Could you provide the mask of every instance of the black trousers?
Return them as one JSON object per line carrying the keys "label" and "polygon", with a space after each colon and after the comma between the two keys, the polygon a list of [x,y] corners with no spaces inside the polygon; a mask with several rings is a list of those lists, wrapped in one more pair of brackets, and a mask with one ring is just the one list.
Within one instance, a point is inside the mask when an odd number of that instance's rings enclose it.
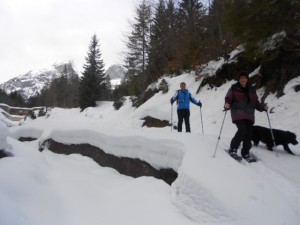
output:
{"label": "black trousers", "polygon": [[239,145],[240,147],[241,142],[243,142],[243,144],[241,152],[242,156],[247,155],[249,155],[249,152],[252,146],[251,139],[252,132],[253,128],[253,122],[249,120],[239,120],[234,122],[236,125],[238,129],[235,135],[231,141],[230,146],[231,149],[238,149]]}
{"label": "black trousers", "polygon": [[178,111],[177,109],[178,119],[178,132],[182,132],[182,127],[183,121],[184,119],[185,123],[186,132],[191,132],[189,119],[190,115],[190,110],[188,109],[179,109]]}

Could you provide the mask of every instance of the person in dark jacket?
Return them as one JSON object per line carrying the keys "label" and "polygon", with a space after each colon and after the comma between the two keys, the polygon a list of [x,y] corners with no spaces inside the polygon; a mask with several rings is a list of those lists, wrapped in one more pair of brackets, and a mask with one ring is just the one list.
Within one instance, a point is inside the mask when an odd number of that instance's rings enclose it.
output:
{"label": "person in dark jacket", "polygon": [[241,72],[238,76],[238,82],[232,85],[228,91],[225,98],[225,110],[231,110],[231,114],[232,122],[236,125],[238,130],[235,135],[232,139],[230,145],[229,154],[234,158],[238,158],[237,154],[237,150],[242,141],[243,145],[241,150],[241,154],[243,158],[250,162],[255,160],[250,157],[249,152],[252,146],[251,142],[251,138],[253,125],[255,121],[255,109],[262,112],[268,110],[268,105],[260,103],[257,96],[255,88],[249,85],[249,75],[245,72]]}
{"label": "person in dark jacket", "polygon": [[177,107],[178,123],[178,132],[182,132],[182,127],[183,121],[184,119],[185,123],[186,132],[191,132],[189,119],[190,115],[190,102],[191,102],[196,105],[202,107],[202,103],[194,98],[191,94],[186,88],[186,84],[185,82],[181,82],[180,87],[180,91],[179,89],[173,97],[172,97],[170,101],[172,105],[176,100],[178,105]]}

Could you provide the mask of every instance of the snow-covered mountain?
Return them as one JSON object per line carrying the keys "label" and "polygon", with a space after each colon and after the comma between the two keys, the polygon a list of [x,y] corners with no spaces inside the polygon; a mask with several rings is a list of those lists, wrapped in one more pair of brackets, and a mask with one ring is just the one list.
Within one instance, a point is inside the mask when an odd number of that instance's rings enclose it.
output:
{"label": "snow-covered mountain", "polygon": [[[59,77],[63,74],[66,74],[69,78],[77,74],[71,62],[65,63],[58,63],[51,66],[47,68],[40,70],[33,70],[26,73],[26,74],[15,77],[0,85],[0,89],[4,89],[7,94],[9,94],[16,91],[26,100],[35,95],[39,93],[46,86],[51,83],[52,80]],[[117,85],[119,85],[123,77],[125,72],[124,68],[120,65],[112,65],[107,69],[106,73],[110,76],[113,89]]]}
{"label": "snow-covered mountain", "polygon": [[60,63],[52,65],[51,67],[40,70],[34,71],[35,70],[30,71],[25,74],[11,79],[4,83],[0,85],[0,89],[5,90],[7,94],[17,91],[24,99],[28,99],[30,97],[35,95],[41,91],[46,85],[50,84],[52,80],[59,77],[63,74],[65,74],[69,77],[76,75],[76,73],[71,62],[65,63]]}
{"label": "snow-covered mountain", "polygon": [[108,74],[112,80],[115,79],[122,79],[124,76],[125,72],[124,68],[120,65],[119,64],[115,64],[111,66],[107,69],[106,74]]}
{"label": "snow-covered mountain", "polygon": [[115,86],[120,84],[122,79],[123,78],[125,74],[125,70],[124,69],[121,65],[116,64],[111,66],[107,69],[106,74],[110,76],[111,80],[111,84],[113,89],[115,88]]}

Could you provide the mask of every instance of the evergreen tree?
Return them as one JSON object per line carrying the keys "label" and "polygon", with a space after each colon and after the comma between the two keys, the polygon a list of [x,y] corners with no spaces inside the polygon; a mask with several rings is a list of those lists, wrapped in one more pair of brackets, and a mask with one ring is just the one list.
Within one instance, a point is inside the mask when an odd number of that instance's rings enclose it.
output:
{"label": "evergreen tree", "polygon": [[[209,61],[210,59],[214,59],[222,55],[226,57],[228,53],[228,48],[229,42],[228,37],[225,37],[224,20],[224,1],[220,0],[213,0],[210,4],[208,10],[208,14],[206,17],[206,29],[204,42],[206,46],[207,47],[203,49],[207,57],[206,60]],[[224,45],[224,50],[223,48]]]}
{"label": "evergreen tree", "polygon": [[247,48],[252,56],[257,53],[256,50],[262,47],[256,44],[264,42],[274,34],[284,31],[288,37],[294,35],[300,27],[300,18],[299,14],[300,10],[300,2],[291,0],[256,0],[248,1],[244,0],[236,1],[237,0],[228,2],[227,26],[232,30],[234,35],[240,40],[238,41],[245,43]]}
{"label": "evergreen tree", "polygon": [[103,81],[103,86],[101,90],[105,90],[104,91],[101,95],[101,100],[111,100],[112,96],[111,98],[112,90],[111,79],[109,75],[107,75],[104,82]]}
{"label": "evergreen tree", "polygon": [[60,86],[62,86],[61,92],[61,96],[63,97],[60,102],[61,107],[65,107],[63,108],[70,107],[75,107],[77,106],[73,104],[73,98],[79,98],[75,96],[77,95],[78,97],[78,84],[80,83],[77,83],[76,88],[77,88],[76,92],[74,92],[74,88],[75,82],[79,79],[77,75],[78,74],[75,74],[72,67],[71,66],[70,71],[69,73],[67,65],[65,65],[60,78],[59,77],[59,82]]}
{"label": "evergreen tree", "polygon": [[105,79],[104,64],[102,58],[101,60],[101,55],[99,46],[99,42],[96,35],[93,35],[90,43],[89,48],[88,54],[86,58],[86,63],[84,66],[84,70],[83,75],[80,80],[79,95],[79,102],[81,110],[83,110],[88,107],[92,107],[96,106],[96,101],[100,99],[102,94],[106,91],[104,84]]}
{"label": "evergreen tree", "polygon": [[176,39],[178,35],[177,22],[177,10],[175,4],[173,0],[159,0],[155,7],[154,15],[151,21],[151,30],[149,46],[149,56],[147,68],[147,74],[150,78],[147,80],[154,80],[160,77],[162,73],[166,72],[171,71],[176,67],[174,61],[176,57],[176,48],[177,46]]}
{"label": "evergreen tree", "polygon": [[80,82],[79,78],[77,74],[72,74],[71,78],[69,79],[68,92],[68,103],[69,107],[78,107],[79,105],[79,88]]}
{"label": "evergreen tree", "polygon": [[72,66],[68,69],[66,65],[65,66],[60,77],[53,79],[49,86],[44,87],[40,93],[35,96],[30,97],[27,103],[29,107],[40,106],[57,107],[68,108],[77,107],[79,106],[78,101],[79,77],[73,69]]}
{"label": "evergreen tree", "polygon": [[167,67],[167,72],[174,72],[174,69],[178,69],[178,64],[176,60],[176,54],[177,50],[176,48],[177,42],[176,44],[177,37],[179,33],[178,31],[177,24],[178,11],[175,6],[175,4],[173,0],[168,0],[166,8],[166,17],[167,23],[166,21],[167,26],[165,32],[167,36],[166,35],[165,48],[165,52],[168,64]]}
{"label": "evergreen tree", "polygon": [[177,46],[178,46],[178,59],[180,64],[184,69],[188,69],[194,64],[199,64],[200,54],[200,50],[199,45],[200,47],[203,41],[204,23],[205,9],[201,1],[197,0],[182,0],[179,2],[178,17],[178,28],[179,30]]}
{"label": "evergreen tree", "polygon": [[149,62],[148,66],[149,74],[148,80],[151,80],[152,82],[158,78],[159,78],[161,74],[165,71],[167,63],[167,59],[166,57],[165,50],[167,38],[167,27],[168,27],[166,15],[166,8],[164,0],[159,0],[157,7],[156,5],[155,14],[153,20],[151,35],[150,37],[151,37],[149,48]]}
{"label": "evergreen tree", "polygon": [[20,107],[24,107],[26,104],[24,100],[21,95],[17,92],[12,92],[9,94],[7,94],[4,90],[0,89],[0,102],[11,106]]}
{"label": "evergreen tree", "polygon": [[159,0],[159,1],[155,9],[155,13],[153,19],[151,27],[151,35],[149,57],[149,63],[148,67],[149,71],[149,80],[152,82],[158,78],[164,73],[168,72],[172,72],[176,69],[178,69],[178,66],[175,61],[176,57],[176,37],[178,37],[178,32],[176,24],[177,17],[177,11],[174,4],[174,0],[168,0],[167,2],[164,0]]}
{"label": "evergreen tree", "polygon": [[[125,74],[127,80],[130,81],[133,86],[135,86],[130,89],[135,90],[131,93],[134,95],[138,93],[135,92],[145,86],[145,79],[141,76],[144,76],[146,67],[148,63],[149,46],[150,38],[151,16],[151,6],[144,0],[143,0],[141,4],[137,7],[135,20],[132,25],[132,29],[131,33],[128,37],[127,46],[127,51],[125,54],[125,64],[124,66],[127,70]],[[138,78],[133,76],[140,76]]]}

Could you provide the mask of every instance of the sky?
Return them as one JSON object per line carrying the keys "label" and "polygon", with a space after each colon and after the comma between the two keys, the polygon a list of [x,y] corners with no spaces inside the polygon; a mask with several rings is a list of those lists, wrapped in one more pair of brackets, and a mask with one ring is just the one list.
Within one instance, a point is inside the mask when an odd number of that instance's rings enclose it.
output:
{"label": "sky", "polygon": [[92,35],[95,34],[98,36],[103,60],[106,68],[114,64],[122,63],[122,53],[125,49],[124,41],[130,29],[129,21],[132,21],[135,14],[135,10],[139,0],[40,0],[0,0],[0,26],[2,31],[0,37],[0,84],[16,76],[24,74],[31,70],[38,70],[51,67],[55,63],[72,61],[77,71],[82,73],[82,68],[85,60]]}
{"label": "sky", "polygon": [[[26,225],[96,225],[100,224],[113,225],[122,224],[127,225],[167,225],[194,225],[198,224],[213,225],[294,225],[300,222],[300,182],[299,165],[300,145],[289,145],[295,156],[286,153],[281,146],[275,147],[273,152],[267,150],[265,144],[261,143],[256,147],[252,147],[251,152],[258,158],[258,162],[250,164],[244,161],[240,163],[231,158],[224,150],[229,147],[230,141],[236,131],[229,114],[225,115],[223,111],[224,97],[234,81],[228,82],[217,88],[204,87],[196,94],[202,79],[195,81],[195,76],[192,72],[173,77],[163,77],[168,84],[169,90],[165,95],[160,91],[138,108],[133,108],[131,101],[128,97],[120,110],[114,110],[112,102],[98,102],[98,107],[88,108],[81,112],[79,108],[68,109],[54,108],[44,117],[39,117],[34,120],[28,119],[17,122],[8,121],[0,112],[0,123],[9,123],[10,127],[5,129],[0,125],[0,146],[14,155],[0,160],[0,224],[13,225],[21,224]],[[164,181],[149,177],[134,178],[120,174],[112,168],[102,167],[89,158],[74,154],[68,156],[56,154],[47,149],[38,152],[39,143],[50,138],[64,144],[73,144],[88,143],[116,156],[138,158],[149,163],[155,168],[173,168],[178,174],[178,178],[169,187]],[[299,92],[295,92],[293,87],[300,84],[300,76],[288,82],[284,90],[285,95],[279,98],[271,93],[265,100],[273,111],[269,116],[273,128],[292,131],[297,135],[299,141],[300,131]],[[143,118],[147,116],[170,121],[173,111],[173,126],[177,123],[176,107],[170,105],[170,99],[179,87],[180,81],[185,81],[189,90],[196,99],[200,99],[203,104],[201,112],[198,106],[191,104],[191,133],[179,133],[169,127],[159,128],[142,127]],[[267,113],[255,111],[256,125],[268,127]],[[210,63],[202,72],[209,75],[223,64],[222,60]],[[31,142],[19,142],[17,138],[30,136],[38,139]],[[264,90],[259,88],[257,96],[262,97]],[[220,129],[224,120],[224,124],[221,134]],[[158,86],[161,80],[154,85]]]}

